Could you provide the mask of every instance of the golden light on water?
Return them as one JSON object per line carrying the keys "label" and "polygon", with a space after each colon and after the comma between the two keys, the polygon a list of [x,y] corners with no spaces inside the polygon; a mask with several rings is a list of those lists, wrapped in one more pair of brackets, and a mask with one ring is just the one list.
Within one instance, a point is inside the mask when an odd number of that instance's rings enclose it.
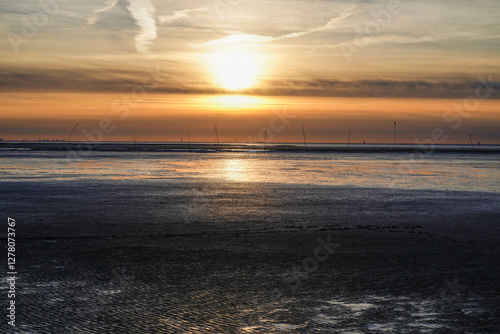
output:
{"label": "golden light on water", "polygon": [[224,173],[222,174],[228,179],[234,181],[248,181],[249,175],[246,167],[244,161],[243,161],[239,159],[230,159],[232,160],[227,160],[223,169]]}

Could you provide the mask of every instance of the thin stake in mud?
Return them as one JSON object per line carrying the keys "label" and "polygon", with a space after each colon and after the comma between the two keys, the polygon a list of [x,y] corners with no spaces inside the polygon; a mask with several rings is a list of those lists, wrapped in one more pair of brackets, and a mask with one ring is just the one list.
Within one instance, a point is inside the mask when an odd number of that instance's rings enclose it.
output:
{"label": "thin stake in mud", "polygon": [[216,139],[217,145],[217,149],[220,150],[219,140],[218,137],[217,126],[215,123],[215,129]]}
{"label": "thin stake in mud", "polygon": [[137,142],[134,131],[132,131],[132,134],[134,142],[134,149],[137,149]]}
{"label": "thin stake in mud", "polygon": [[69,136],[68,141],[68,142],[70,141],[73,134],[76,128],[79,124],[79,122],[77,122],[73,128]]}
{"label": "thin stake in mud", "polygon": [[267,136],[267,128],[265,128],[264,144],[264,150],[265,148]]}
{"label": "thin stake in mud", "polygon": [[350,147],[350,143],[351,135],[351,131],[352,130],[348,129],[348,150]]}
{"label": "thin stake in mud", "polygon": [[397,124],[395,120],[394,122],[394,148],[396,148],[397,142]]}
{"label": "thin stake in mud", "polygon": [[471,146],[472,150],[475,151],[474,146],[472,140],[472,136],[473,135],[469,134],[469,139]]}
{"label": "thin stake in mud", "polygon": [[188,133],[188,143],[189,151],[191,151],[191,147],[190,136],[189,130]]}
{"label": "thin stake in mud", "polygon": [[302,129],[304,141],[304,147],[306,150],[306,138],[304,126],[304,122],[302,120]]}

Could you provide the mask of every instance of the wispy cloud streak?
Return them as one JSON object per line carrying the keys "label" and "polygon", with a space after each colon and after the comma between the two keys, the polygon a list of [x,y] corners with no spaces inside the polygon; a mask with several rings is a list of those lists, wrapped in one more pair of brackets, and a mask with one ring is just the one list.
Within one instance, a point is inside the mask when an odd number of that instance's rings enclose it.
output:
{"label": "wispy cloud streak", "polygon": [[200,8],[188,9],[184,10],[174,11],[172,15],[166,16],[159,16],[158,18],[158,22],[162,24],[171,24],[180,19],[189,17],[192,12],[199,12],[210,11],[209,8],[205,7],[198,7]]}
{"label": "wispy cloud streak", "polygon": [[117,4],[119,0],[108,0],[105,7],[94,11],[94,15],[87,20],[87,24],[90,25],[92,25],[96,23],[98,19],[98,14],[104,12],[105,12],[111,9]]}
{"label": "wispy cloud streak", "polygon": [[296,32],[284,35],[275,39],[284,39],[300,37],[315,33],[333,30],[342,26],[347,18],[360,12],[361,11],[352,6],[344,11],[340,16],[330,19],[325,25],[300,32]]}
{"label": "wispy cloud streak", "polygon": [[[154,17],[155,12],[155,8],[150,0],[128,0],[128,6],[126,7],[132,17],[136,22],[140,29],[134,38],[137,52],[142,53],[148,52],[153,41],[157,36],[157,32],[156,21]],[[96,23],[98,19],[98,14],[112,9],[120,0],[109,0],[103,8],[94,11],[94,15],[88,19],[87,24],[92,25]]]}
{"label": "wispy cloud streak", "polygon": [[140,32],[134,37],[136,49],[139,53],[146,53],[149,49],[152,42],[157,36],[156,21],[154,18],[155,8],[149,0],[129,0],[129,4],[127,7],[132,17],[136,20],[136,24],[140,27]]}
{"label": "wispy cloud streak", "polygon": [[[432,36],[412,37],[397,35],[380,35],[378,36],[366,36],[352,42],[354,46],[361,47],[365,47],[386,44],[415,44],[427,42],[431,42],[436,40],[436,38]],[[346,44],[346,42],[335,45],[326,45],[325,48],[337,48],[341,47]]]}
{"label": "wispy cloud streak", "polygon": [[265,43],[279,40],[302,37],[308,35],[315,33],[334,30],[341,27],[347,18],[359,12],[360,11],[353,6],[343,11],[340,16],[331,19],[325,24],[321,26],[297,32],[287,34],[276,37],[251,34],[232,34],[220,39],[212,40],[202,44],[199,46],[216,46],[246,43]]}

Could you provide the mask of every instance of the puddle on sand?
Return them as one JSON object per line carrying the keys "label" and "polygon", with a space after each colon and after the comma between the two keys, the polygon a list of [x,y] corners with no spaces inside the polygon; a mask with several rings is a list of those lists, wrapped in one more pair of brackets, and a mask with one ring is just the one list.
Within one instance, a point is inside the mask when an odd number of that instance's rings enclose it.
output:
{"label": "puddle on sand", "polygon": [[322,306],[316,308],[317,314],[311,319],[317,329],[334,329],[342,330],[343,333],[356,333],[359,329],[363,332],[367,330],[377,332],[396,332],[404,329],[417,330],[422,333],[431,332],[448,328],[446,324],[442,322],[438,303],[431,300],[421,300],[417,301],[404,297],[390,297],[368,296],[361,302],[356,303],[355,301],[344,299],[326,301],[322,301]]}

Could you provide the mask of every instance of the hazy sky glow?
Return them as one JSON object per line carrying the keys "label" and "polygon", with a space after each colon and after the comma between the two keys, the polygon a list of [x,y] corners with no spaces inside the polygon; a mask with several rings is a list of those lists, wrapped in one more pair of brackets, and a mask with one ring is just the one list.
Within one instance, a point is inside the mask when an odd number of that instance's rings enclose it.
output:
{"label": "hazy sky glow", "polygon": [[[226,0],[203,1],[112,0],[78,2],[66,0],[26,1],[12,2],[0,0],[0,81],[2,108],[0,112],[0,138],[9,139],[65,138],[75,121],[81,121],[91,128],[104,117],[115,119],[116,130],[106,136],[105,140],[128,140],[130,130],[140,133],[143,140],[176,140],[189,129],[195,138],[210,140],[211,124],[217,122],[226,127],[228,140],[247,141],[247,137],[268,126],[275,108],[287,108],[297,117],[274,139],[278,141],[296,141],[293,128],[301,119],[307,122],[310,135],[316,141],[342,141],[342,128],[349,127],[371,142],[389,141],[393,118],[401,122],[402,137],[408,142],[425,138],[435,127],[448,128],[452,142],[465,142],[471,130],[486,143],[500,143],[500,61],[500,24],[498,17],[500,2],[496,0],[466,1],[402,1]],[[216,103],[214,98],[228,94],[245,95],[254,99],[220,99]],[[457,129],[452,129],[453,117],[462,119]],[[118,109],[128,109],[124,120]],[[456,105],[462,105],[468,112],[458,110]]]}

